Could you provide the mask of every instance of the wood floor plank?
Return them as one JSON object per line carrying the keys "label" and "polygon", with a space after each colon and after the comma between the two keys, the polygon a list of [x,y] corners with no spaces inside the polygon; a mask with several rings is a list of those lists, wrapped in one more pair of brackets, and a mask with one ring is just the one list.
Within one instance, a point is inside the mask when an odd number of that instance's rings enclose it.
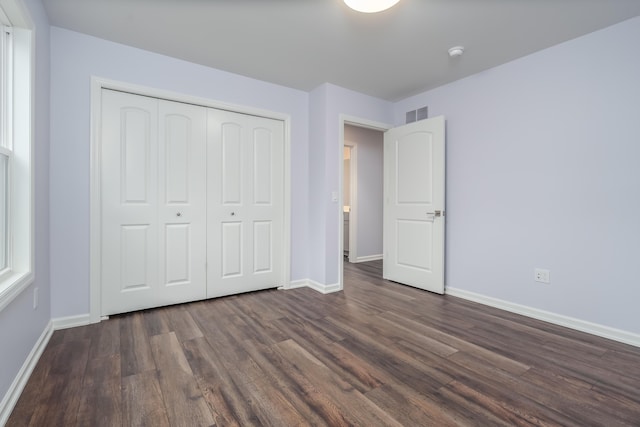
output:
{"label": "wood floor plank", "polygon": [[38,407],[49,397],[43,392],[48,389],[50,380],[48,376],[49,372],[53,367],[58,353],[61,349],[62,339],[63,336],[62,331],[57,331],[52,335],[61,338],[54,341],[54,344],[49,343],[45,349],[22,393],[10,417],[7,422],[7,426],[26,426],[30,425],[30,421]]}
{"label": "wood floor plank", "polygon": [[[237,316],[226,310],[229,308],[220,304],[216,306],[222,309],[216,313],[211,310],[203,310],[199,307],[194,307],[193,314],[196,320],[205,333],[205,337],[210,346],[215,349],[217,357],[226,368],[237,372],[238,380],[244,382],[253,381],[262,377],[263,373],[255,364],[244,349],[242,343],[246,335],[238,331],[237,322],[233,324],[223,322],[221,318],[226,320]],[[224,328],[219,326],[224,324]]]}
{"label": "wood floor plank", "polygon": [[95,330],[91,335],[92,342],[90,346],[89,359],[105,357],[120,354],[120,319],[116,317],[109,321],[101,322],[90,326]]}
{"label": "wood floor plank", "polygon": [[336,426],[349,425],[346,419],[339,413],[331,400],[318,388],[314,388],[304,376],[297,371],[292,369],[288,361],[284,359],[280,353],[269,347],[247,341],[246,346],[247,351],[265,373],[265,379],[275,385],[282,394],[306,420],[308,425],[319,426],[327,425]]}
{"label": "wood floor plank", "polygon": [[147,371],[157,369],[151,351],[151,347],[143,313],[138,312],[124,315],[120,320],[120,340],[121,362],[121,372],[123,377],[136,374]]}
{"label": "wood floor plank", "polygon": [[169,421],[172,426],[208,426],[214,424],[214,420],[195,378],[181,346],[174,332],[168,334],[156,335],[150,338],[152,351],[158,371],[158,379]]}
{"label": "wood floor plank", "polygon": [[[96,358],[89,358],[83,380],[77,419],[77,425],[105,426],[122,425],[121,363],[119,353]],[[98,349],[104,349],[103,345],[98,345]]]}
{"label": "wood floor plank", "polygon": [[433,426],[446,427],[459,425],[454,416],[449,414],[439,406],[436,402],[432,401],[421,394],[417,393],[401,384],[385,384],[385,385],[370,391],[365,394],[369,399],[400,422],[403,426]]}
{"label": "wood floor plank", "polygon": [[380,426],[391,425],[420,426],[640,426],[640,348],[634,347],[446,295],[437,295],[381,279],[381,261],[352,264],[345,262],[344,291],[325,295],[308,288],[283,291],[275,289],[114,316],[100,323],[54,332],[8,421],[8,426],[161,426]]}
{"label": "wood floor plank", "polygon": [[[488,363],[499,365],[504,369],[516,374],[525,372],[531,367],[515,359],[511,359],[489,350],[482,346],[470,342],[456,336],[436,329],[429,325],[429,322],[424,320],[422,317],[415,319],[407,319],[394,313],[383,313],[379,316],[384,318],[398,325],[420,333],[420,334],[457,350],[471,353],[483,359]],[[460,330],[468,331],[470,327],[465,327]]]}
{"label": "wood floor plank", "polygon": [[[604,393],[584,382],[573,378],[567,378],[545,370],[533,368],[522,376],[522,380],[539,386],[539,396],[543,398],[546,396],[548,405],[552,407],[561,407],[563,412],[577,418],[584,417],[590,420],[595,425],[613,426],[618,425],[635,425],[640,421],[640,408],[636,414],[629,413],[628,409],[638,403],[631,401],[627,398],[610,392]],[[557,394],[551,395],[545,392],[549,389],[556,390]]]}
{"label": "wood floor plank", "polygon": [[184,304],[165,308],[165,312],[171,331],[173,331],[180,342],[203,336],[202,332],[194,320]]}
{"label": "wood floor plank", "polygon": [[122,416],[123,426],[127,426],[170,427],[171,425],[169,421],[156,371],[145,371],[138,374],[127,376],[122,379],[122,391],[123,411]]}
{"label": "wood floor plank", "polygon": [[185,355],[190,365],[204,397],[210,408],[216,425],[227,426],[234,426],[251,425],[257,418],[250,408],[245,398],[238,387],[238,381],[217,354],[205,338],[197,338],[183,343]]}
{"label": "wood floor plank", "polygon": [[[75,426],[81,398],[81,388],[88,359],[91,339],[85,338],[76,340],[63,342],[51,363],[52,365],[47,375],[47,379],[41,392],[39,403],[35,409],[29,425],[34,426]],[[75,338],[84,334],[74,335]]]}
{"label": "wood floor plank", "polygon": [[[340,343],[355,354],[394,376],[404,383],[413,387],[420,392],[427,392],[432,391],[451,381],[452,377],[447,373],[427,365],[424,365],[407,353],[398,350],[394,344],[383,341],[377,336],[369,336],[349,325],[341,324],[342,328],[349,332],[351,336]],[[341,323],[333,320],[337,326]]]}
{"label": "wood floor plank", "polygon": [[255,424],[274,427],[287,426],[301,426],[308,425],[308,419],[294,407],[288,399],[283,395],[281,390],[275,383],[265,379],[261,379],[254,382],[243,383],[238,386],[242,395],[247,397],[248,401],[253,413],[259,422]]}
{"label": "wood floor plank", "polygon": [[121,391],[121,385],[120,381],[115,382],[111,381],[105,383],[100,387],[87,390],[81,397],[76,422],[77,426],[109,427],[122,425],[122,400],[120,395]]}
{"label": "wood floor plank", "polygon": [[523,399],[517,399],[511,391],[504,392],[488,386],[477,381],[471,381],[467,378],[467,383],[457,381],[447,384],[447,387],[467,401],[473,402],[484,408],[500,419],[513,426],[544,425],[569,426],[577,426],[580,424],[573,422],[570,418],[538,405],[536,405],[529,401],[524,402]]}
{"label": "wood floor plank", "polygon": [[318,360],[292,340],[287,340],[272,346],[288,364],[291,372],[295,372],[300,384],[312,384],[325,391],[326,404],[330,402],[328,406],[341,415],[351,425],[390,426],[401,426],[399,422],[385,412],[344,380],[332,375],[330,370]]}
{"label": "wood floor plank", "polygon": [[169,325],[169,321],[166,315],[166,312],[164,308],[158,308],[156,309],[145,310],[139,313],[143,314],[145,326],[146,327],[148,336],[160,335],[168,333],[172,331]]}
{"label": "wood floor plank", "polygon": [[293,340],[301,345],[328,367],[337,375],[348,380],[359,391],[364,392],[381,385],[382,383],[380,379],[376,377],[377,373],[370,364],[346,350],[335,341],[325,335],[324,332],[303,321],[296,322],[288,319],[277,319],[277,325],[284,331],[286,331]]}

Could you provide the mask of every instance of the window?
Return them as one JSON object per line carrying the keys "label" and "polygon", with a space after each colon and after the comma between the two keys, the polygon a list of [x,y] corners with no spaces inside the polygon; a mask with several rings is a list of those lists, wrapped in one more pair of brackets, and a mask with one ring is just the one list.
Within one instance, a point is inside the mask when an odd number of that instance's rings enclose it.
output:
{"label": "window", "polygon": [[8,233],[9,228],[8,219],[8,208],[10,203],[9,198],[8,184],[10,156],[2,150],[0,153],[0,275],[3,275],[9,267],[8,257],[9,249],[9,239],[10,237]]}
{"label": "window", "polygon": [[11,152],[12,145],[11,134],[12,86],[12,52],[11,31],[5,14],[0,10],[0,20],[3,24],[0,28],[0,278],[10,270],[9,256],[11,247],[10,242],[10,214],[9,210],[11,205],[10,178]]}
{"label": "window", "polygon": [[5,307],[33,281],[33,251],[32,128],[32,71],[33,55],[31,22],[22,0],[0,0],[0,311]]}

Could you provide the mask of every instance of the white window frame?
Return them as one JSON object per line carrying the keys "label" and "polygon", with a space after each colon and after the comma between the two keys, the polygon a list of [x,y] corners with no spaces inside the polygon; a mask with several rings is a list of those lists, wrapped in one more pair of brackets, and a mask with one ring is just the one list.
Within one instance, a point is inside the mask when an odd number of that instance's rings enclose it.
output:
{"label": "white window frame", "polygon": [[34,243],[33,152],[32,148],[33,124],[32,116],[34,77],[34,51],[33,24],[22,0],[0,0],[0,20],[4,20],[3,25],[11,27],[10,34],[12,47],[8,52],[11,65],[7,74],[7,83],[4,87],[9,95],[7,104],[0,107],[4,123],[9,125],[4,135],[1,150],[10,156],[8,187],[8,268],[0,272],[0,312],[34,281]]}
{"label": "white window frame", "polygon": [[12,161],[12,121],[13,75],[12,29],[4,12],[0,8],[0,55],[0,154],[7,158],[6,176],[0,177],[0,181],[5,188],[0,189],[0,193],[4,200],[0,201],[0,214],[0,228],[4,228],[5,241],[0,241],[0,263],[5,263],[4,267],[0,267],[0,282],[11,273],[11,243],[12,239],[11,226],[11,193],[12,175],[11,171]]}

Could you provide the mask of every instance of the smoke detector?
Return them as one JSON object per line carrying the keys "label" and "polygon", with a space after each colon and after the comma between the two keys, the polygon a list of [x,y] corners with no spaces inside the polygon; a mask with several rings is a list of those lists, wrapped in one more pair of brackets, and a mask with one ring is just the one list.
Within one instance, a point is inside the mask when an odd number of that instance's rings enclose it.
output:
{"label": "smoke detector", "polygon": [[452,58],[461,56],[464,52],[464,47],[462,46],[457,46],[450,48],[448,51],[450,57],[452,57]]}

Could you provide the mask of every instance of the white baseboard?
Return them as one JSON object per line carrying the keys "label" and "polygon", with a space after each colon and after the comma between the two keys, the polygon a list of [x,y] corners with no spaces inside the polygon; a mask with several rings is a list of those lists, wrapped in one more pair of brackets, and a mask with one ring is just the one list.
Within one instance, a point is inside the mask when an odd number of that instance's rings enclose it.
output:
{"label": "white baseboard", "polygon": [[56,318],[52,319],[53,327],[54,330],[59,330],[80,326],[90,325],[91,319],[89,312],[87,314]]}
{"label": "white baseboard", "polygon": [[325,294],[336,292],[342,290],[342,289],[338,283],[326,285],[309,279],[300,279],[302,280],[291,281],[289,287],[285,288],[280,288],[288,290],[305,287],[308,287],[317,291],[318,292]]}
{"label": "white baseboard", "polygon": [[[355,263],[366,262],[380,260],[384,259],[382,254],[378,254],[376,255],[362,256],[356,258]],[[349,262],[354,262],[354,261],[349,260],[351,261]]]}
{"label": "white baseboard", "polygon": [[460,289],[447,287],[444,292],[449,295],[508,311],[576,330],[638,347],[640,347],[640,335],[630,332],[621,330],[598,324],[550,312],[522,305]]}
{"label": "white baseboard", "polygon": [[313,280],[309,279],[307,282],[307,286],[321,293],[326,294],[336,292],[342,290],[342,289],[339,283],[329,284],[322,284]]}
{"label": "white baseboard", "polygon": [[308,280],[306,279],[303,279],[299,280],[291,281],[288,287],[284,288],[285,287],[281,288],[286,290],[299,288],[304,287],[308,287]]}
{"label": "white baseboard", "polygon": [[53,332],[53,323],[50,321],[47,325],[35,344],[1,402],[0,403],[0,426],[4,426],[12,412],[27,382],[50,339]]}

